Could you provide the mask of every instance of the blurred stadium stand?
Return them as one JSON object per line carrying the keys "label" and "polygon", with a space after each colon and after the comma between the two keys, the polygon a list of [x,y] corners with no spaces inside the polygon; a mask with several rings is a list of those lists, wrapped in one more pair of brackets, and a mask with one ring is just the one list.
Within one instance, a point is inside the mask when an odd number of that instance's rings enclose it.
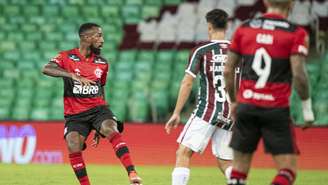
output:
{"label": "blurred stadium stand", "polygon": [[[262,0],[191,0],[187,1],[179,0],[0,0],[0,96],[0,120],[63,120],[62,90],[63,85],[61,80],[43,76],[40,72],[41,67],[60,51],[78,46],[77,30],[80,24],[86,22],[94,22],[102,25],[105,35],[105,44],[103,50],[103,54],[111,63],[106,96],[114,113],[122,120],[141,122],[161,122],[165,121],[174,107],[178,92],[180,81],[184,74],[184,68],[187,62],[190,49],[197,43],[207,39],[207,29],[204,14],[213,7],[224,8],[230,15],[228,34],[229,39],[236,27],[247,18],[261,15],[265,10]],[[311,82],[313,101],[318,125],[328,125],[328,82],[328,54],[327,49],[328,33],[328,1],[322,0],[303,1],[297,1],[289,19],[294,22],[305,27],[311,35],[311,57],[307,65]],[[302,117],[300,101],[293,91],[292,98],[292,114],[297,123],[302,123]],[[192,100],[189,105],[195,104],[197,92],[197,86],[195,86],[192,95]],[[193,107],[186,105],[185,118]]]}

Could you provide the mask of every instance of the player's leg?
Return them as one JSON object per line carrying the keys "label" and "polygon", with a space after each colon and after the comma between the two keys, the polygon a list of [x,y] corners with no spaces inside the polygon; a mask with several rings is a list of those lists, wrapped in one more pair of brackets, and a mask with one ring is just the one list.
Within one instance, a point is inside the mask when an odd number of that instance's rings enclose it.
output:
{"label": "player's leg", "polygon": [[273,158],[275,162],[278,172],[278,173],[274,178],[272,182],[272,185],[291,185],[295,181],[296,171],[297,155],[293,154],[282,154],[278,155],[274,155]]}
{"label": "player's leg", "polygon": [[215,126],[211,125],[207,122],[196,116],[191,116],[191,117],[186,124],[177,141],[180,145],[176,153],[176,165],[172,173],[172,185],[186,185],[188,182],[190,174],[189,163],[190,165],[190,159],[193,153],[193,152],[197,152],[202,153],[205,149],[216,128]]}
{"label": "player's leg", "polygon": [[296,165],[298,150],[295,140],[294,129],[291,123],[288,107],[284,109],[275,109],[271,110],[265,115],[266,123],[263,127],[262,131],[263,135],[263,139],[266,151],[272,154],[274,160],[278,171],[272,182],[272,185],[291,185],[294,183],[296,175]]}
{"label": "player's leg", "polygon": [[188,182],[190,174],[190,167],[189,169],[190,164],[190,160],[192,156],[193,152],[192,150],[185,146],[181,144],[180,144],[178,149],[176,152],[176,162],[175,167],[172,173],[172,185],[186,185]]}
{"label": "player's leg", "polygon": [[233,167],[230,178],[228,181],[228,185],[245,185],[251,162],[253,154],[256,149],[261,136],[261,126],[256,115],[260,114],[255,107],[248,105],[240,104],[237,109],[237,119],[232,132],[232,136],[230,144],[231,148],[233,148]]}
{"label": "player's leg", "polygon": [[213,155],[217,158],[217,164],[222,173],[224,174],[227,179],[229,179],[231,174],[232,168],[232,164],[233,154],[232,149],[229,145],[231,139],[232,133],[231,131],[225,130],[221,128],[217,128],[212,137],[212,151]]}
{"label": "player's leg", "polygon": [[82,150],[85,139],[88,135],[90,131],[90,129],[87,124],[75,122],[71,122],[67,121],[65,125],[65,138],[69,153],[69,157],[70,163],[75,174],[80,183],[80,185],[90,185],[90,182],[87,174],[86,167],[82,154]]}
{"label": "player's leg", "polygon": [[132,161],[128,147],[122,136],[119,132],[117,128],[117,123],[116,119],[113,115],[113,114],[109,109],[105,107],[101,107],[101,108],[93,123],[93,126],[96,130],[98,132],[104,137],[106,137],[111,144],[115,152],[121,163],[125,168],[128,173],[130,182],[132,184],[141,184],[141,178],[137,175],[135,167]]}

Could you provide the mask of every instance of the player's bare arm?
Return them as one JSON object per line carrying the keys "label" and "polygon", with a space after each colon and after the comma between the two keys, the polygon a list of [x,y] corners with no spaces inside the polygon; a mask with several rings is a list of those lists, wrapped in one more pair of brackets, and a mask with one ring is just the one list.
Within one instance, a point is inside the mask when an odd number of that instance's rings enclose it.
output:
{"label": "player's bare arm", "polygon": [[234,76],[235,72],[235,69],[239,63],[240,57],[239,55],[233,52],[229,51],[228,54],[228,60],[226,64],[225,63],[224,75],[226,92],[227,91],[230,98],[231,103],[230,108],[231,106],[231,117],[234,121],[235,119],[236,110],[237,102],[236,104],[235,85],[235,80]]}
{"label": "player's bare arm", "polygon": [[180,114],[182,110],[182,109],[189,97],[192,89],[192,86],[194,79],[191,75],[186,73],[181,83],[178,98],[176,104],[175,109],[172,115],[168,121],[165,126],[166,131],[168,134],[170,133],[172,128],[176,128],[180,121]]}
{"label": "player's bare arm", "polygon": [[308,77],[307,72],[305,68],[305,57],[302,55],[292,55],[290,59],[292,71],[293,79],[293,84],[302,101],[303,109],[303,113],[305,124],[304,128],[311,126],[314,120],[314,115],[312,109],[310,94],[309,87]]}
{"label": "player's bare arm", "polygon": [[61,68],[56,64],[54,62],[50,62],[44,66],[42,70],[42,73],[49,76],[56,77],[64,77],[71,78],[76,81],[80,82],[83,86],[88,86],[96,83],[93,81],[77,75],[73,73],[70,73],[65,70]]}

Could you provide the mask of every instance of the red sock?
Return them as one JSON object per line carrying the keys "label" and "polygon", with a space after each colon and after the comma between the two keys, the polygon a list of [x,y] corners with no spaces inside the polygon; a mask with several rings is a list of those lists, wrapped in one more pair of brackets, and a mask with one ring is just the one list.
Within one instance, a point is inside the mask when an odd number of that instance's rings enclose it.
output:
{"label": "red sock", "polygon": [[292,185],[295,179],[295,175],[296,176],[294,172],[289,169],[280,169],[278,173],[275,177],[272,182],[272,185]]}
{"label": "red sock", "polygon": [[80,185],[90,185],[90,183],[87,175],[86,168],[81,152],[77,152],[75,153],[69,154],[69,157],[71,165],[80,183]]}
{"label": "red sock", "polygon": [[230,179],[228,181],[228,185],[244,185],[246,184],[247,174],[236,170],[234,169],[232,169]]}
{"label": "red sock", "polygon": [[122,164],[126,169],[129,174],[131,171],[135,171],[135,168],[132,162],[128,148],[125,142],[124,142],[120,133],[115,133],[108,137],[109,142],[112,144],[112,145],[117,157],[119,158]]}

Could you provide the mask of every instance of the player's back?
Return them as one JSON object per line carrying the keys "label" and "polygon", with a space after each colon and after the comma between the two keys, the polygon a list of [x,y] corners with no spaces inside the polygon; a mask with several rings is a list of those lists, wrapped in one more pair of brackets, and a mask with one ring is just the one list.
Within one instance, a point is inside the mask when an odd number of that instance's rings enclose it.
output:
{"label": "player's back", "polygon": [[230,48],[232,52],[235,52],[241,55],[243,59],[242,64],[242,71],[239,91],[237,97],[239,102],[264,107],[289,107],[289,98],[291,91],[291,87],[292,75],[290,61],[290,56],[294,54],[307,54],[307,46],[306,42],[307,36],[305,30],[289,22],[282,17],[276,14],[265,14],[263,17],[251,19],[242,24],[236,31]]}
{"label": "player's back", "polygon": [[198,103],[196,108],[194,112],[195,115],[210,123],[215,123],[219,119],[223,117],[227,118],[229,113],[228,106],[223,80],[223,72],[225,63],[227,60],[227,53],[230,42],[226,40],[215,40],[198,45],[192,52],[189,61],[186,72],[194,77],[199,73],[200,75],[200,79],[198,99]]}

